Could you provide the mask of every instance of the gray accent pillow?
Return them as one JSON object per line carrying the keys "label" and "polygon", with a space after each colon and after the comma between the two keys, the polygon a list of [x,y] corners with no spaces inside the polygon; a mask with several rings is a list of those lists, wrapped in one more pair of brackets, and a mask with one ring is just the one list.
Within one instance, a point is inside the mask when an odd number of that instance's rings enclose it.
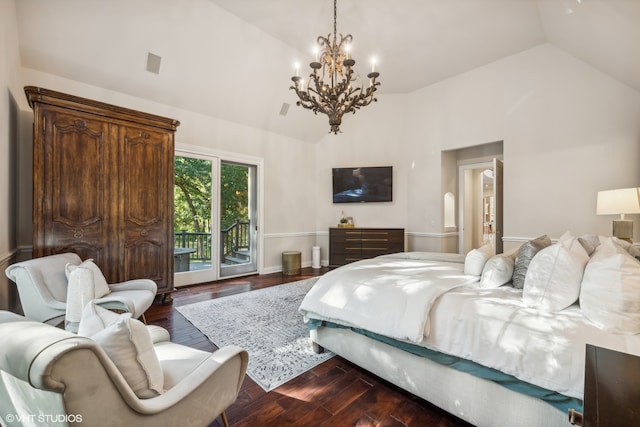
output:
{"label": "gray accent pillow", "polygon": [[579,243],[583,246],[589,256],[591,256],[595,250],[600,244],[599,236],[595,235],[584,235],[578,238]]}
{"label": "gray accent pillow", "polygon": [[526,273],[530,263],[534,256],[542,249],[551,245],[552,244],[551,240],[546,234],[535,239],[529,241],[522,245],[519,249],[516,256],[512,281],[513,287],[517,289],[523,289]]}

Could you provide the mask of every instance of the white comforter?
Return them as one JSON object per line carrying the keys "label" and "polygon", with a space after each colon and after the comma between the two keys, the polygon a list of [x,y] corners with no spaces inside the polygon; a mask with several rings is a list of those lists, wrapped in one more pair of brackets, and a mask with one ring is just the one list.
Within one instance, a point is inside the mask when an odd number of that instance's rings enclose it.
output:
{"label": "white comforter", "polygon": [[522,292],[507,285],[497,289],[456,289],[442,296],[432,308],[430,317],[432,326],[431,333],[423,339],[422,345],[448,354],[464,358],[501,371],[527,382],[572,397],[583,399],[585,357],[586,343],[623,352],[640,355],[640,335],[622,335],[609,333],[598,328],[585,318],[577,304],[557,313],[546,313],[525,306],[522,302]]}
{"label": "white comforter", "polygon": [[583,399],[585,350],[586,343],[628,353],[640,355],[640,335],[619,335],[606,332],[598,328],[583,316],[577,304],[557,313],[544,313],[525,306],[522,302],[522,291],[506,286],[496,289],[479,289],[477,278],[462,275],[463,264],[429,261],[429,255],[402,254],[358,262],[327,273],[314,286],[301,305],[301,311],[308,317],[361,328],[397,339],[409,340],[438,351],[467,359],[514,376],[523,381],[579,399]]}
{"label": "white comforter", "polygon": [[479,282],[478,276],[463,275],[464,265],[457,256],[449,258],[458,262],[448,262],[426,259],[412,259],[408,254],[394,257],[386,256],[352,263],[330,272],[321,277],[305,297],[299,309],[306,318],[319,318],[346,325],[362,327],[373,332],[398,339],[420,342],[429,331],[428,316],[431,305],[440,295],[454,288]]}

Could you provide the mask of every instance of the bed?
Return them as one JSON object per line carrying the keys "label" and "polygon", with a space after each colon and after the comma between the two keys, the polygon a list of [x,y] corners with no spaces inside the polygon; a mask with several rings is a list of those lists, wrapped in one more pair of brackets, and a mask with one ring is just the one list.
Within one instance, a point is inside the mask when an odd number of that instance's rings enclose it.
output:
{"label": "bed", "polygon": [[585,347],[587,343],[640,356],[640,303],[638,293],[640,264],[629,252],[630,248],[610,239],[577,238],[567,234],[554,243],[544,236],[545,244],[534,238],[511,255],[493,255],[484,247],[463,255],[414,252],[394,254],[356,262],[328,272],[318,280],[302,302],[300,310],[309,326],[311,337],[318,348],[325,348],[474,425],[481,426],[569,426],[570,413],[583,411]]}

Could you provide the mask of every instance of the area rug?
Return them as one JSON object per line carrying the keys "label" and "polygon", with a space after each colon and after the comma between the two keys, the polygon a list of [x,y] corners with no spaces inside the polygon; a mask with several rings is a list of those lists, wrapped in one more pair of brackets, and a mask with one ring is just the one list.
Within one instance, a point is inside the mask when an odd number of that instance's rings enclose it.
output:
{"label": "area rug", "polygon": [[319,355],[313,351],[308,329],[298,309],[305,295],[318,279],[313,278],[234,295],[177,307],[175,308],[210,339],[216,346],[237,345],[247,350],[249,354],[247,374],[266,391],[270,391],[334,356],[332,352],[326,351]]}

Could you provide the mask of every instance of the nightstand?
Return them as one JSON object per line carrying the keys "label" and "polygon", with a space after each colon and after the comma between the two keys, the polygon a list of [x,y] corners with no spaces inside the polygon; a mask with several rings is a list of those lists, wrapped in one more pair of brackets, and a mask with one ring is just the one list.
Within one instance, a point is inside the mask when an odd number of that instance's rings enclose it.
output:
{"label": "nightstand", "polygon": [[584,412],[583,427],[633,426],[640,425],[640,357],[587,344],[586,349],[584,403]]}

